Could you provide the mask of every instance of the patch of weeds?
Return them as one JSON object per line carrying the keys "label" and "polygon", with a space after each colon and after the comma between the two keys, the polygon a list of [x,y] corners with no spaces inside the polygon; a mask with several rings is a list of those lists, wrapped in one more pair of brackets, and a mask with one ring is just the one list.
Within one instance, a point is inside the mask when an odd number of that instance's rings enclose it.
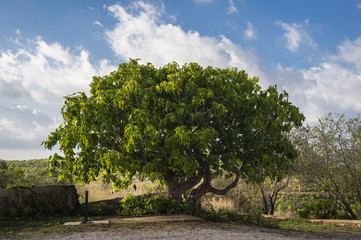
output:
{"label": "patch of weeds", "polygon": [[47,233],[48,233],[49,230],[46,228],[40,228],[39,231],[44,234]]}
{"label": "patch of weeds", "polygon": [[71,231],[70,227],[66,226],[63,228],[63,232],[65,233],[69,233]]}
{"label": "patch of weeds", "polygon": [[102,231],[108,231],[110,229],[104,226],[101,226],[100,229]]}
{"label": "patch of weeds", "polygon": [[47,228],[52,227],[57,228],[61,228],[63,226],[62,223],[58,220],[52,220],[49,222],[44,222],[43,226]]}

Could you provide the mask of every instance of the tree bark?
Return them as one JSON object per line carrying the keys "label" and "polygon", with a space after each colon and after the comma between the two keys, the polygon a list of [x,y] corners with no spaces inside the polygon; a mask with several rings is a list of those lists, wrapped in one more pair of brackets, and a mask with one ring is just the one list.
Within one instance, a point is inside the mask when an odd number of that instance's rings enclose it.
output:
{"label": "tree bark", "polygon": [[179,179],[175,174],[168,178],[166,181],[167,186],[168,190],[168,195],[170,198],[179,199],[183,199],[184,194],[187,190],[191,189],[199,183],[201,179],[201,173],[198,173],[197,175],[191,178],[189,178],[185,181],[183,182],[179,182]]}
{"label": "tree bark", "polygon": [[275,204],[277,197],[276,195],[274,199],[270,198],[270,206],[269,213],[267,214],[271,215],[274,215],[275,208]]}
{"label": "tree bark", "polygon": [[[240,177],[237,175],[233,182],[223,189],[217,189],[212,186],[211,183],[212,178],[211,173],[209,166],[204,165],[202,171],[199,171],[196,176],[189,178],[183,182],[179,182],[179,178],[174,174],[168,174],[170,177],[167,179],[165,179],[167,185],[168,191],[168,197],[176,199],[183,199],[184,195],[187,190],[193,189],[188,196],[186,200],[191,205],[198,208],[201,206],[200,200],[206,193],[211,192],[218,195],[224,195],[228,193],[232,188],[236,187]],[[194,187],[198,184],[203,180],[199,186],[195,188]]]}
{"label": "tree bark", "polygon": [[218,189],[214,188],[211,184],[212,177],[209,168],[208,169],[207,168],[203,177],[203,181],[197,188],[193,189],[188,197],[187,202],[193,206],[196,207],[200,207],[201,205],[200,199],[201,201],[201,199],[206,193],[211,192],[218,195],[224,195],[228,193],[232,188],[236,187],[240,177],[236,176],[235,180],[225,188],[223,189]]}

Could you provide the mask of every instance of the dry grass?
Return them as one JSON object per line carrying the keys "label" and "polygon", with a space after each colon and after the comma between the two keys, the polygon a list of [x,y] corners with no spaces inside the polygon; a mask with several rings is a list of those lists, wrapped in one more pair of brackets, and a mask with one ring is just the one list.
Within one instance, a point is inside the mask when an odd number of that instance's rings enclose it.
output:
{"label": "dry grass", "polygon": [[209,199],[205,199],[202,204],[202,205],[206,207],[206,208],[209,207],[213,208],[214,210],[218,212],[221,211],[227,211],[235,213],[237,212],[236,205],[234,200],[226,196],[217,196]]}
{"label": "dry grass", "polygon": [[159,183],[154,183],[150,181],[144,181],[142,182],[138,180],[134,180],[134,184],[127,189],[123,190],[117,192],[112,190],[112,184],[109,184],[101,182],[92,182],[88,184],[78,185],[77,183],[76,187],[79,195],[79,199],[80,203],[85,203],[85,191],[88,191],[89,195],[89,202],[94,202],[103,200],[107,200],[117,198],[121,198],[127,196],[128,194],[137,195],[141,195],[147,193],[159,193],[165,190]]}

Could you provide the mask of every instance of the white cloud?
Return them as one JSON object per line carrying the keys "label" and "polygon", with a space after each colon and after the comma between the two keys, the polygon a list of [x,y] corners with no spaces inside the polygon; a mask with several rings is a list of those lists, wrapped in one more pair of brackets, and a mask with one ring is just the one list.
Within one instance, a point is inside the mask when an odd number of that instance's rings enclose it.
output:
{"label": "white cloud", "polygon": [[239,12],[237,8],[235,7],[234,2],[233,0],[229,0],[229,5],[230,5],[228,9],[227,8],[227,13],[230,14],[237,13]]}
{"label": "white cloud", "polygon": [[290,98],[305,114],[310,122],[316,121],[317,117],[321,117],[329,112],[339,112],[343,113],[348,112],[354,114],[361,111],[360,91],[361,87],[361,67],[359,54],[361,53],[361,36],[353,41],[347,40],[338,47],[339,51],[337,55],[330,56],[323,62],[316,66],[306,69],[283,68],[281,65],[277,70],[277,78],[282,81],[281,86],[290,93]]}
{"label": "white cloud", "polygon": [[46,138],[50,131],[54,130],[56,126],[61,122],[55,118],[51,118],[46,114],[38,110],[29,108],[25,106],[18,106],[10,108],[5,107],[0,105],[0,149],[17,148],[39,148],[42,141]]}
{"label": "white cloud", "polygon": [[361,3],[357,3],[356,6],[357,9],[361,9]]}
{"label": "white cloud", "polygon": [[294,23],[285,23],[281,21],[276,21],[276,25],[280,26],[285,32],[283,35],[286,41],[286,47],[289,51],[293,52],[297,52],[301,44],[304,44],[309,46],[315,49],[317,48],[317,44],[313,41],[308,32],[307,27],[309,21],[307,20],[300,24]]}
{"label": "white cloud", "polygon": [[356,68],[361,70],[361,37],[359,37],[353,41],[347,40],[340,46],[338,47],[339,51],[339,54],[333,57],[334,60],[338,60],[353,64]]}
{"label": "white cloud", "polygon": [[[27,159],[43,157],[47,157],[55,151],[47,151],[41,146],[41,142],[46,139],[49,133],[56,128],[61,121],[36,109],[19,105],[17,102],[26,102],[27,106],[36,105],[43,109],[47,109],[57,115],[60,110],[60,106],[63,102],[63,96],[79,91],[87,91],[94,75],[102,76],[116,70],[116,67],[109,64],[107,60],[103,59],[94,64],[89,61],[89,54],[87,50],[80,48],[74,54],[67,48],[56,42],[51,44],[47,43],[40,38],[38,38],[25,45],[18,41],[19,49],[12,51],[8,50],[0,52],[0,95],[1,99],[0,112],[0,159]],[[8,108],[13,104],[17,105],[16,107]]]}
{"label": "white cloud", "polygon": [[117,69],[110,65],[106,60],[102,60],[95,64],[90,63],[88,50],[80,49],[78,54],[72,54],[69,49],[64,47],[58,43],[48,44],[40,38],[36,38],[30,46],[20,48],[16,51],[8,51],[0,53],[0,95],[10,97],[21,97],[26,96],[38,102],[49,103],[62,103],[63,96],[78,91],[85,91],[89,89],[89,85],[94,75],[102,75],[107,74],[112,70]]}
{"label": "white cloud", "polygon": [[142,63],[150,62],[157,66],[162,66],[167,63],[175,61],[180,65],[191,62],[197,62],[203,66],[224,67],[235,67],[246,70],[250,76],[260,76],[263,82],[266,78],[258,65],[258,60],[255,54],[251,51],[244,50],[240,45],[236,45],[230,40],[224,36],[216,37],[201,36],[197,31],[185,31],[179,26],[163,23],[161,19],[164,8],[160,8],[140,2],[137,2],[130,11],[119,5],[114,5],[107,8],[119,21],[113,29],[106,32],[107,39],[114,52],[124,60],[140,58]]}
{"label": "white cloud", "polygon": [[247,38],[245,39],[251,40],[255,40],[257,37],[257,31],[249,21],[247,23],[247,29],[244,30],[244,36]]}
{"label": "white cloud", "polygon": [[304,75],[304,79],[309,82],[313,81],[315,84],[307,91],[306,96],[315,100],[316,103],[318,98],[319,99],[331,105],[329,106],[336,106],[341,109],[352,109],[356,111],[361,111],[361,101],[356,100],[360,98],[361,80],[361,75],[360,73],[344,67],[340,63],[328,62],[323,62],[320,66],[302,71]]}

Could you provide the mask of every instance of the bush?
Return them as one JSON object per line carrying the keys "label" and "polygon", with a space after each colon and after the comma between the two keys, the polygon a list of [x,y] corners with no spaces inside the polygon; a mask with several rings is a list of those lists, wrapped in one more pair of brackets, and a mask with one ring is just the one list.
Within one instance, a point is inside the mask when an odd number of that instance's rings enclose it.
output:
{"label": "bush", "polygon": [[337,208],[335,202],[331,199],[323,199],[325,200],[321,200],[305,204],[301,208],[297,210],[297,213],[300,217],[305,218],[310,218],[325,219],[336,218],[337,216]]}
{"label": "bush", "polygon": [[139,196],[133,196],[129,195],[121,200],[120,201],[121,208],[118,211],[118,215],[127,215],[134,216],[154,214],[172,214],[187,213],[191,213],[191,208],[188,204],[181,200],[172,199],[167,197],[164,197],[160,195],[152,195],[151,193]]}

